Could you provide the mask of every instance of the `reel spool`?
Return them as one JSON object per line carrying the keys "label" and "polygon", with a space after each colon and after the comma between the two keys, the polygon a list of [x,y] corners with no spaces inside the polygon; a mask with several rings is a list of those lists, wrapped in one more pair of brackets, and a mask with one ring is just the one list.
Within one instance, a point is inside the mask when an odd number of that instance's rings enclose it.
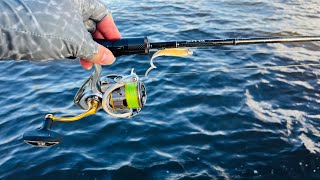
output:
{"label": "reel spool", "polygon": [[46,115],[44,124],[40,129],[26,133],[23,137],[25,142],[31,145],[39,147],[49,147],[60,143],[61,139],[60,135],[50,130],[53,121],[70,122],[79,120],[87,116],[95,114],[98,111],[103,109],[107,114],[117,118],[129,118],[138,114],[146,103],[147,95],[145,86],[143,82],[139,80],[139,78],[134,69],[132,69],[130,75],[125,76],[115,75],[108,75],[100,78],[101,72],[101,65],[94,65],[95,70],[78,91],[74,99],[74,103],[87,111],[77,116],[71,117],[56,117],[51,114]]}
{"label": "reel spool", "polygon": [[110,115],[114,117],[121,118],[126,118],[131,117],[138,114],[141,110],[141,108],[145,105],[147,96],[146,93],[146,89],[144,83],[141,81],[139,81],[139,77],[136,75],[134,70],[132,70],[131,75],[122,77],[123,76],[107,76],[101,80],[101,91],[103,92],[102,103],[102,108]]}

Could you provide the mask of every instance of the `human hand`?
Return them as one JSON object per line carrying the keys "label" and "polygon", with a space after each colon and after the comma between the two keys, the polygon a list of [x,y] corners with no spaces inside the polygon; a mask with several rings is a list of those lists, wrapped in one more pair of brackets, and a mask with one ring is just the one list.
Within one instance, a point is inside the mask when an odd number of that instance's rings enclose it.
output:
{"label": "human hand", "polygon": [[[92,34],[94,38],[98,39],[102,39],[111,40],[109,41],[117,40],[121,38],[121,35],[116,26],[111,15],[109,15],[104,18],[96,25],[96,29],[94,33]],[[94,55],[94,57],[90,60],[80,58],[80,63],[84,69],[91,69],[93,65],[93,63],[104,65],[112,64],[114,62],[115,58],[111,51],[103,46],[99,44],[97,44],[99,48],[98,53]]]}
{"label": "human hand", "polygon": [[58,59],[72,57],[79,57],[82,66],[87,69],[91,68],[93,63],[105,65],[113,62],[115,58],[109,50],[93,41],[92,37],[88,30],[93,33],[93,37],[98,38],[102,38],[108,40],[115,40],[120,38],[121,36],[113,21],[111,14],[102,3],[97,0],[0,0],[0,14],[2,18],[0,18],[0,59],[18,59],[43,60]]}

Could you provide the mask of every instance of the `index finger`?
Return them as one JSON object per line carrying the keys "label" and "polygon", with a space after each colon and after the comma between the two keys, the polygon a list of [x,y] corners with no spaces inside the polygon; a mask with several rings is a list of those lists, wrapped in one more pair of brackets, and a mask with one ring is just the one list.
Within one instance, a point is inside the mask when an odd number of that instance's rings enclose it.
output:
{"label": "index finger", "polygon": [[95,33],[93,34],[99,38],[102,36],[104,39],[112,41],[117,40],[119,40],[121,37],[121,35],[117,27],[116,26],[114,21],[111,15],[108,15],[102,19],[97,25],[97,29]]}

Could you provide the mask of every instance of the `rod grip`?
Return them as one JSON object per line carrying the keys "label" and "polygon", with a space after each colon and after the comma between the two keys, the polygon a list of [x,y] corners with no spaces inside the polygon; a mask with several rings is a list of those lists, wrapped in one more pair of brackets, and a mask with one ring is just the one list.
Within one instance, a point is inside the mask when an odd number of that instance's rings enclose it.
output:
{"label": "rod grip", "polygon": [[148,38],[146,37],[135,37],[133,38],[123,38],[119,40],[115,41],[109,41],[102,39],[94,39],[96,42],[102,45],[107,48],[117,57],[123,55],[142,54],[149,54],[149,45]]}

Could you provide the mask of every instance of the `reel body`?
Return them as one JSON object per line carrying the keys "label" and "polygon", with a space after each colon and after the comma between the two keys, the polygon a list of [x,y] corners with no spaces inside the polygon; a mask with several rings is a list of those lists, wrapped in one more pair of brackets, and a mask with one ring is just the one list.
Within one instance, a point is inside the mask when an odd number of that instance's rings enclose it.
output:
{"label": "reel body", "polygon": [[88,99],[95,97],[99,102],[99,106],[98,110],[102,109],[111,116],[119,118],[128,118],[138,114],[141,110],[141,108],[145,105],[147,97],[145,85],[139,78],[136,74],[134,68],[129,75],[125,76],[117,75],[108,75],[95,80],[94,76],[96,72],[94,72],[79,90],[75,97],[74,102],[76,104],[83,109],[88,109]]}

